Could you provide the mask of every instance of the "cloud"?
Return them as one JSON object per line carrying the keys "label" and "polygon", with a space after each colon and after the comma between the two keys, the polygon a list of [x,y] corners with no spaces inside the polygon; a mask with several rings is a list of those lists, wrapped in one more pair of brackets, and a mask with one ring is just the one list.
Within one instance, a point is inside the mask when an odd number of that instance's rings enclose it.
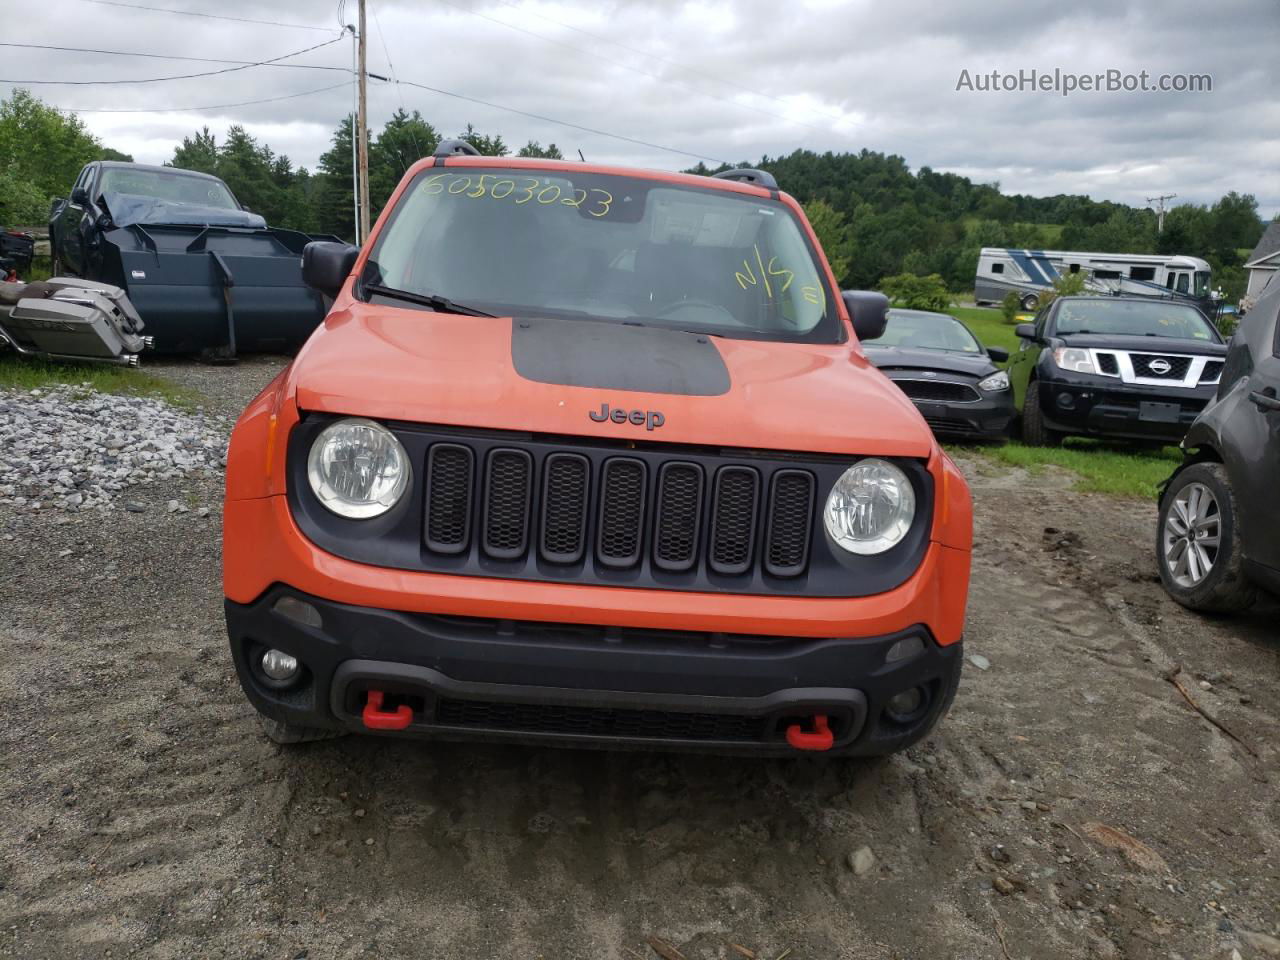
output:
{"label": "cloud", "polygon": [[[1030,194],[1080,193],[1137,205],[1157,193],[1177,193],[1179,201],[1211,202],[1229,189],[1256,194],[1264,217],[1280,212],[1280,103],[1275,94],[1274,42],[1280,7],[1237,0],[1216,2],[1108,0],[958,4],[821,0],[615,0],[611,3],[561,0],[370,0],[369,69],[411,80],[467,96],[716,159],[752,160],[795,150],[875,150],[902,155],[913,168],[927,165]],[[245,60],[272,58],[340,35],[336,5],[287,0],[265,5],[249,0],[128,0],[136,3],[324,28],[309,30],[174,15],[77,0],[30,7],[6,25],[6,40]],[[181,137],[206,124],[218,134],[236,122],[297,163],[313,167],[352,102],[348,88],[278,102],[184,113],[83,113],[103,141],[151,163],[166,160]],[[399,105],[418,110],[443,133],[454,134],[469,122],[518,146],[531,138],[599,161],[678,169],[692,159],[406,86],[371,82],[371,120],[375,130]],[[261,67],[190,80],[119,86],[32,86],[48,102],[79,108],[173,108],[281,97],[345,81],[340,71]],[[957,92],[960,73],[1056,69],[1084,74],[1105,71],[1210,74],[1214,88],[1208,93]],[[5,77],[96,80],[153,77],[220,69],[217,64],[7,49],[0,71]],[[287,62],[349,68],[351,48],[346,40]],[[355,0],[345,0],[344,20],[355,19]]]}

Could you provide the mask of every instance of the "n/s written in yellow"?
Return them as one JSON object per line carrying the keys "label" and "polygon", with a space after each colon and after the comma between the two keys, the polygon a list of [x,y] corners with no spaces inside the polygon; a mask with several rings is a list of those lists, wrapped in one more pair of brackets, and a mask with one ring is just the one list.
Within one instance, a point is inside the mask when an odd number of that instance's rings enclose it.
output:
{"label": "n/s written in yellow", "polygon": [[[788,268],[778,265],[776,256],[770,257],[766,264],[758,245],[753,244],[753,257],[742,260],[742,270],[734,272],[734,276],[741,289],[745,290],[750,286],[762,286],[767,297],[773,299],[775,286],[779,293],[785,293],[794,282],[795,272]],[[812,304],[821,305],[824,299],[820,287],[806,285],[799,288],[803,299]]]}

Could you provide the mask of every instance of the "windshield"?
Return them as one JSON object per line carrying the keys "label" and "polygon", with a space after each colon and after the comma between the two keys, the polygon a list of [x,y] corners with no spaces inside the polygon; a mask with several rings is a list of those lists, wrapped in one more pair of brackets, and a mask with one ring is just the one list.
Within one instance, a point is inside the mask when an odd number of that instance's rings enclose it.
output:
{"label": "windshield", "polygon": [[1056,319],[1055,330],[1058,335],[1085,333],[1159,337],[1220,342],[1213,328],[1199,311],[1189,306],[1173,304],[1166,301],[1144,302],[1096,298],[1062,301]]}
{"label": "windshield", "polygon": [[623,176],[557,171],[461,168],[420,173],[400,200],[372,249],[361,282],[423,296],[439,296],[494,315],[526,314],[637,323],[746,339],[837,342],[842,336],[826,283],[802,228],[785,205],[774,201]]}
{"label": "windshield", "polygon": [[863,340],[864,344],[875,346],[939,350],[977,354],[982,352],[981,345],[960,321],[947,315],[924,313],[903,312],[891,310],[888,315],[888,321],[883,335],[873,340]]}
{"label": "windshield", "polygon": [[102,173],[99,193],[116,193],[155,198],[174,203],[232,210],[240,210],[230,191],[221,181],[174,172],[131,168],[105,168]]}
{"label": "windshield", "polygon": [[1195,274],[1195,296],[1199,298],[1207,298],[1209,295],[1210,277],[1210,273],[1206,271],[1197,271]]}

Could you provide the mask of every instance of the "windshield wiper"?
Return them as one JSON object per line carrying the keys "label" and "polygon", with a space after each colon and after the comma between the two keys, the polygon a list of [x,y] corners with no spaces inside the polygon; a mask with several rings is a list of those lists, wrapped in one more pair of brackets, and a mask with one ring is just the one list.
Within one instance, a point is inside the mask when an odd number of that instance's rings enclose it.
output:
{"label": "windshield wiper", "polygon": [[366,292],[430,308],[436,311],[479,317],[495,317],[495,315],[455,302],[443,296],[434,294],[421,294],[377,284],[366,284],[362,287]]}

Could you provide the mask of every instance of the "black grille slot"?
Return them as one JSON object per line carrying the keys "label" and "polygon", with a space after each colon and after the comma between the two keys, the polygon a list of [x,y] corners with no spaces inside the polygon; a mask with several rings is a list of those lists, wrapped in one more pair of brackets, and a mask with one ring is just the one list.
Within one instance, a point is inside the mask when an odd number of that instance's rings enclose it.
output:
{"label": "black grille slot", "polygon": [[424,532],[426,543],[430,550],[445,554],[459,554],[466,550],[470,541],[474,458],[471,448],[457,444],[437,443],[429,449],[426,477]]}
{"label": "black grille slot", "polygon": [[754,469],[743,467],[723,467],[716,476],[711,532],[710,567],[718,574],[739,575],[749,570],[752,560],[754,533],[756,528],[759,494],[759,475]]}
{"label": "black grille slot", "polygon": [[930,380],[895,380],[896,385],[908,396],[914,399],[948,402],[972,402],[982,398],[974,388],[965,384]]}
{"label": "black grille slot", "polygon": [[797,470],[781,470],[774,474],[769,502],[765,562],[765,570],[774,576],[793,577],[803,573],[808,560],[810,532],[813,514],[814,478],[809,472]]}
{"label": "black grille slot", "polygon": [[1181,380],[1186,377],[1192,358],[1185,356],[1161,356],[1138,354],[1131,354],[1131,359],[1136,376],[1172,380]]}
{"label": "black grille slot", "polygon": [[589,464],[585,457],[575,454],[553,454],[547,458],[544,468],[540,554],[543,558],[551,563],[570,564],[581,562],[584,554],[588,500]]}
{"label": "black grille slot", "polygon": [[495,449],[488,454],[486,470],[483,527],[483,548],[488,555],[497,559],[512,559],[522,556],[527,548],[533,471],[531,457],[526,451],[510,449]]}
{"label": "black grille slot", "polygon": [[1206,363],[1201,374],[1200,383],[1212,383],[1218,381],[1224,367],[1224,361],[1212,360]]}
{"label": "black grille slot", "polygon": [[1118,362],[1115,355],[1110,353],[1098,353],[1099,368],[1101,373],[1111,375],[1119,375],[1119,370]]}
{"label": "black grille slot", "polygon": [[597,539],[597,554],[602,565],[615,568],[633,567],[640,560],[646,489],[646,467],[643,461],[629,458],[611,458],[603,463],[600,491],[600,503]]}
{"label": "black grille slot", "polygon": [[672,571],[684,571],[692,568],[697,557],[702,504],[702,470],[695,463],[671,462],[663,465],[659,472],[655,525],[654,563],[662,569]]}
{"label": "black grille slot", "polygon": [[552,733],[573,735],[678,740],[757,742],[765,737],[767,721],[760,717],[634,709],[623,709],[443,699],[437,702],[436,719],[438,723],[451,726],[534,733]]}

